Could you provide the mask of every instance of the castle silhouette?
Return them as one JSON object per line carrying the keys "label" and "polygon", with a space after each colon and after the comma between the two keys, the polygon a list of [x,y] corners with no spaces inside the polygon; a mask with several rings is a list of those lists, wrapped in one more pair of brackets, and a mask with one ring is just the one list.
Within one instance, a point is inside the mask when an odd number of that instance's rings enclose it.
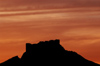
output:
{"label": "castle silhouette", "polygon": [[88,60],[84,58],[80,55],[75,52],[71,51],[68,51],[63,48],[60,44],[60,40],[58,39],[54,40],[46,41],[43,42],[43,41],[38,42],[40,43],[34,44],[26,43],[26,51],[21,58],[18,58],[18,56],[16,56],[0,64],[1,65],[26,65],[30,66],[35,65],[45,65],[43,66],[52,65],[58,65],[65,66],[63,65],[70,66],[88,66],[86,65],[91,66],[100,66],[100,65]]}

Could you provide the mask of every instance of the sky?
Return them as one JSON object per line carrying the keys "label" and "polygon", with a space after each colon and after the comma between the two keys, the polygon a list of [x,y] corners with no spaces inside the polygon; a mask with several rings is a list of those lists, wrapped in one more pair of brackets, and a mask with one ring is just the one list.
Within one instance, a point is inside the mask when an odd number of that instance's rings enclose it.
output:
{"label": "sky", "polygon": [[5,61],[10,58],[17,55],[20,57],[21,57],[23,53],[24,53],[26,48],[25,47],[26,43],[33,43],[31,44],[37,43],[40,41],[42,41],[60,39],[60,43],[65,49],[70,51],[74,51],[81,55],[85,58],[94,62],[100,64],[100,29],[99,31],[100,27],[100,0],[0,0],[0,63]]}
{"label": "sky", "polygon": [[0,10],[22,10],[37,9],[41,9],[56,8],[65,8],[68,7],[66,8],[75,7],[100,7],[100,0],[0,0]]}

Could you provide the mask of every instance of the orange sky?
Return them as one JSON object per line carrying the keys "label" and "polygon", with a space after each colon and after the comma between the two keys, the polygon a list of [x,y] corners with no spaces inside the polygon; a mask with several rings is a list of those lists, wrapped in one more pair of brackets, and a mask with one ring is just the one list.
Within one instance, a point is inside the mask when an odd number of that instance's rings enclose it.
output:
{"label": "orange sky", "polygon": [[[100,29],[100,5],[98,4],[99,0],[62,0],[28,0],[30,1],[24,0],[17,1],[19,0],[0,0],[0,40],[0,62],[2,62],[12,57],[18,55],[20,58],[22,55],[24,51],[25,53],[25,43],[37,43],[40,41],[42,41],[54,39],[60,39],[61,42],[60,42],[63,47],[67,50],[71,50],[76,52],[81,55],[87,59],[95,62],[100,64]],[[32,6],[34,6],[35,8],[35,10],[33,10]],[[36,2],[35,6],[32,4]],[[49,6],[47,8],[46,4],[47,6],[49,2]],[[67,5],[65,5],[65,2],[67,2]],[[57,6],[53,8],[52,6]],[[69,7],[73,7],[73,8],[69,8]],[[79,4],[83,4],[84,5],[81,5]],[[74,8],[74,5],[76,6]],[[39,6],[41,5],[42,7]],[[26,8],[29,7],[31,8]],[[78,4],[76,3],[80,3]],[[37,5],[38,3],[38,7]],[[61,1],[61,4],[60,2]],[[39,10],[36,10],[37,9]],[[11,11],[8,11],[9,10]],[[16,11],[13,11],[14,10]]]}

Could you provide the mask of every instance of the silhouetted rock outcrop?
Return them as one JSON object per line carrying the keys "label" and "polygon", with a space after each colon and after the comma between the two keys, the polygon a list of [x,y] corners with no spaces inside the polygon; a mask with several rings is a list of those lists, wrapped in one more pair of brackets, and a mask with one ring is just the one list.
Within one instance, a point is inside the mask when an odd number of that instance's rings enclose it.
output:
{"label": "silhouetted rock outcrop", "polygon": [[44,66],[51,65],[59,65],[74,66],[72,65],[77,66],[88,66],[86,65],[93,66],[100,66],[100,65],[88,60],[87,60],[75,52],[71,51],[68,51],[63,48],[60,44],[60,41],[58,40],[52,40],[43,42],[42,41],[37,44],[33,44],[27,43],[26,46],[26,51],[21,58],[20,60],[18,57],[13,57],[15,58],[10,59],[7,61],[1,64],[2,65],[6,65],[4,64],[11,65],[26,65],[30,66],[35,65],[46,65]]}
{"label": "silhouetted rock outcrop", "polygon": [[15,65],[13,66],[21,64],[20,63],[20,58],[17,56],[14,57],[8,60],[1,64],[1,65],[5,66],[3,65]]}

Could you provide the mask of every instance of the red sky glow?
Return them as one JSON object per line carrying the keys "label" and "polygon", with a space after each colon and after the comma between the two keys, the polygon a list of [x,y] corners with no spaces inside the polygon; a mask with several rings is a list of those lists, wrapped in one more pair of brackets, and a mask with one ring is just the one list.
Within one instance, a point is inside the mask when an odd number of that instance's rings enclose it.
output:
{"label": "red sky glow", "polygon": [[24,51],[25,53],[25,44],[30,42],[31,43],[37,43],[40,41],[51,40],[56,39],[60,39],[60,44],[67,50],[75,51],[76,52],[81,55],[85,58],[89,60],[93,61],[100,64],[100,23],[100,0],[0,0],[0,63],[12,57],[18,55],[20,58],[22,55]]}

